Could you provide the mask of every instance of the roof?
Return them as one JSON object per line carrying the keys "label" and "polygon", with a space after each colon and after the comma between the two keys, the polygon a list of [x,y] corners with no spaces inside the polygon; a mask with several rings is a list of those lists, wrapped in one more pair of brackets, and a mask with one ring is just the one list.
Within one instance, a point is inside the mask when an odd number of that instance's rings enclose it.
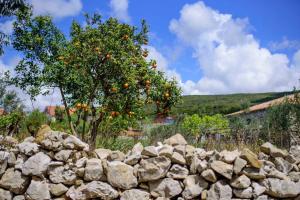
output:
{"label": "roof", "polygon": [[[46,106],[44,112],[50,116],[53,117],[55,116],[55,109],[58,107],[59,107],[64,110],[65,108],[64,106]],[[69,112],[71,113],[69,114],[72,114],[77,110],[70,108]]]}
{"label": "roof", "polygon": [[250,113],[265,110],[269,108],[274,105],[279,104],[283,102],[287,99],[294,99],[294,94],[293,94],[291,95],[290,95],[282,97],[272,100],[259,104],[252,106],[247,109],[235,112],[227,115],[228,116],[241,115],[239,114]]}
{"label": "roof", "polygon": [[5,113],[5,112],[4,108],[0,108],[0,116],[4,115]]}

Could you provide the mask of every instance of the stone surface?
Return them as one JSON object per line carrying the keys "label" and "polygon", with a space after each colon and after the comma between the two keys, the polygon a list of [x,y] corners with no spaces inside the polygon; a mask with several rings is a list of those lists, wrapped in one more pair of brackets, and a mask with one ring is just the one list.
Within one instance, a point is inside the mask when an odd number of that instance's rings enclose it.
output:
{"label": "stone surface", "polygon": [[235,160],[240,154],[241,153],[237,150],[232,151],[222,150],[224,151],[220,152],[220,160],[229,164],[233,163]]}
{"label": "stone surface", "polygon": [[26,191],[27,187],[29,184],[29,178],[21,174],[21,172],[17,170],[14,170],[14,168],[9,168],[4,174],[1,179],[0,182],[0,187],[1,187],[10,191],[16,194],[22,194]]}
{"label": "stone surface", "polygon": [[211,167],[214,171],[228,179],[231,179],[232,178],[233,170],[233,165],[228,164],[221,161],[215,161],[211,163]]}
{"label": "stone surface", "polygon": [[235,161],[234,162],[233,170],[235,174],[239,174],[242,170],[247,164],[247,161],[241,158],[237,157]]}
{"label": "stone surface", "polygon": [[267,142],[260,146],[261,151],[267,154],[272,156],[273,157],[286,157],[288,154],[288,152],[284,150],[282,150],[276,147],[270,143],[268,142]]}
{"label": "stone surface", "polygon": [[184,137],[180,134],[176,134],[171,137],[165,140],[164,143],[172,146],[181,145],[187,145],[187,143]]}
{"label": "stone surface", "polygon": [[50,165],[51,160],[49,156],[42,152],[40,152],[32,156],[23,164],[22,171],[23,174],[26,175],[43,176],[43,175],[47,170],[49,163]]}
{"label": "stone surface", "polygon": [[107,159],[108,155],[109,156],[111,152],[111,150],[107,149],[99,148],[94,150],[98,157],[98,158],[102,160]]}
{"label": "stone surface", "polygon": [[158,152],[155,146],[146,146],[148,147],[144,147],[142,153],[140,154],[153,157],[158,155]]}
{"label": "stone surface", "polygon": [[233,191],[233,193],[236,197],[244,199],[251,199],[252,197],[253,190],[252,187],[247,187],[249,188],[242,189],[238,189],[234,188]]}
{"label": "stone surface", "polygon": [[150,194],[147,192],[143,190],[137,189],[130,189],[132,190],[127,190],[122,193],[120,197],[120,200],[150,200]]}
{"label": "stone surface", "polygon": [[134,175],[133,171],[133,167],[119,161],[111,161],[113,162],[108,162],[107,173],[106,172],[108,182],[114,187],[116,187],[122,189],[128,189],[136,187],[138,184],[137,179]]}
{"label": "stone surface", "polygon": [[83,142],[79,139],[76,137],[72,135],[70,135],[63,141],[63,145],[68,149],[73,149],[87,151],[89,150],[89,145]]}
{"label": "stone surface", "polygon": [[165,178],[155,181],[149,182],[150,194],[154,197],[160,197],[171,198],[176,196],[179,195],[182,191],[181,185],[180,185],[179,181],[169,178]]}
{"label": "stone surface", "polygon": [[213,170],[212,169],[208,169],[203,171],[202,170],[201,176],[206,180],[210,182],[214,182],[213,183],[217,181],[217,178]]}
{"label": "stone surface", "polygon": [[239,176],[231,180],[230,185],[235,188],[240,189],[244,189],[248,188],[251,184],[251,180],[245,175],[240,175],[242,176]]}
{"label": "stone surface", "polygon": [[262,162],[258,160],[258,158],[256,154],[255,154],[250,150],[246,148],[241,152],[241,157],[248,161],[249,164],[253,167],[257,168],[261,168],[262,166]]}
{"label": "stone surface", "polygon": [[28,156],[29,156],[33,155],[39,151],[39,145],[35,143],[29,142],[23,142],[17,145],[17,146],[20,152]]}
{"label": "stone surface", "polygon": [[94,181],[100,180],[103,175],[103,171],[102,162],[101,160],[96,158],[92,158],[92,159],[87,160],[84,173],[84,180],[87,181],[91,181],[96,180]]}
{"label": "stone surface", "polygon": [[118,191],[108,184],[104,182],[98,181],[93,181],[89,183],[82,189],[82,192],[85,194],[86,198],[93,199],[93,198],[110,199],[116,199],[119,195]]}
{"label": "stone surface", "polygon": [[30,184],[26,192],[26,199],[31,200],[50,200],[51,198],[49,190],[49,184],[44,181],[38,181],[33,179]]}
{"label": "stone surface", "polygon": [[184,179],[184,183],[183,181],[185,187],[183,192],[182,193],[182,197],[183,195],[184,199],[194,199],[194,198],[199,196],[204,189],[207,189],[209,184],[201,177],[197,175],[191,175]]}
{"label": "stone surface", "polygon": [[0,189],[0,199],[3,200],[12,200],[13,194],[9,191],[5,190],[1,188]]}
{"label": "stone surface", "polygon": [[226,183],[226,182],[221,180],[211,185],[211,186],[207,193],[207,200],[218,200],[216,199],[223,200],[231,200],[232,196],[232,191],[231,187],[227,184]]}
{"label": "stone surface", "polygon": [[68,185],[73,185],[75,182],[77,177],[76,176],[75,172],[71,170],[64,166],[57,166],[59,167],[54,167],[50,169],[49,170],[48,175],[49,173],[49,178],[52,182],[53,183],[62,183]]}
{"label": "stone surface", "polygon": [[50,184],[50,193],[55,196],[60,196],[64,194],[68,191],[68,188],[62,184],[60,183],[58,184]]}
{"label": "stone surface", "polygon": [[172,163],[184,165],[186,164],[186,160],[185,160],[184,156],[177,152],[173,152],[171,159]]}
{"label": "stone surface", "polygon": [[72,150],[62,150],[58,152],[54,155],[54,158],[59,161],[67,161],[69,158],[72,152]]}
{"label": "stone surface", "polygon": [[184,179],[188,176],[189,172],[188,169],[177,164],[174,164],[170,169],[168,173],[167,172],[167,177],[175,179]]}
{"label": "stone surface", "polygon": [[280,198],[284,198],[295,197],[300,194],[300,186],[299,182],[297,183],[287,180],[282,180],[273,178],[269,178],[265,181],[266,187],[266,193],[273,197]]}
{"label": "stone surface", "polygon": [[157,180],[161,178],[165,177],[171,165],[171,160],[163,156],[158,156],[160,157],[148,158],[150,159],[141,160],[140,165],[138,169],[138,174],[139,182],[144,182]]}

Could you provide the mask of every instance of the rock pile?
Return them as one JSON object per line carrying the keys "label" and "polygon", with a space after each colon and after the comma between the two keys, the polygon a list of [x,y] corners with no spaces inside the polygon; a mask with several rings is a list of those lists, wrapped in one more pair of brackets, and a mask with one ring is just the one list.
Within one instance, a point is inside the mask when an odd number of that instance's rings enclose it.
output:
{"label": "rock pile", "polygon": [[264,200],[275,199],[300,199],[300,146],[293,146],[289,152],[277,148],[270,143],[266,143],[261,146],[261,152],[257,155],[248,149],[231,151],[208,151],[188,145],[184,138],[180,134],[175,135],[156,146],[143,147],[140,143],[136,144],[131,151],[126,154],[119,151],[113,151],[106,149],[98,149],[89,152],[89,146],[74,136],[55,131],[49,131],[37,140],[31,137],[9,150],[0,150],[0,200],[43,200],[54,199],[58,200],[67,199],[75,200],[94,199],[110,200],[111,199],[132,200],[203,199],[211,200],[250,199]]}

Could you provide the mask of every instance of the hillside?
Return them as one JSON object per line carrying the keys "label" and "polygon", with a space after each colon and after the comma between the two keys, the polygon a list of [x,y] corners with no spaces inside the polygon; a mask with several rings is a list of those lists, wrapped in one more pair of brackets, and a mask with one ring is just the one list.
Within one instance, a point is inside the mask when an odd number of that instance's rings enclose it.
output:
{"label": "hillside", "polygon": [[[201,114],[210,114],[208,115],[219,113],[223,114],[227,114],[241,110],[253,105],[261,103],[281,97],[293,93],[291,92],[273,92],[269,93],[243,93],[237,94],[215,95],[188,95],[182,97],[182,102],[177,105],[171,112],[175,115],[183,113],[192,114],[196,113]],[[154,115],[154,105],[150,105],[152,106],[147,106],[146,111],[148,115]]]}

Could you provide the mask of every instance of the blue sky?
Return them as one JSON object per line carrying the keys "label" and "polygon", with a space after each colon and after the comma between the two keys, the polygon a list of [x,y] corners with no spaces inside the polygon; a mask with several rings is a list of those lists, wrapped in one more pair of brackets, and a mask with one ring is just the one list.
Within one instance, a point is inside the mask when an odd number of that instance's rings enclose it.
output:
{"label": "blue sky", "polygon": [[[185,94],[217,94],[243,92],[259,92],[291,90],[293,86],[298,86],[300,72],[300,0],[205,0],[201,1],[189,0],[147,0],[106,0],[101,1],[91,0],[87,1],[81,0],[29,0],[33,5],[35,14],[49,14],[53,16],[56,24],[67,34],[69,30],[70,23],[74,19],[84,23],[83,13],[99,12],[104,18],[115,17],[124,22],[139,26],[141,19],[145,19],[150,27],[150,42],[148,47],[151,58],[157,59],[160,70],[165,71],[168,77],[176,77]],[[11,69],[22,56],[8,47],[5,55],[0,58],[0,69]],[[12,19],[0,20],[0,30],[10,32]],[[41,101],[49,101],[43,97]]]}

